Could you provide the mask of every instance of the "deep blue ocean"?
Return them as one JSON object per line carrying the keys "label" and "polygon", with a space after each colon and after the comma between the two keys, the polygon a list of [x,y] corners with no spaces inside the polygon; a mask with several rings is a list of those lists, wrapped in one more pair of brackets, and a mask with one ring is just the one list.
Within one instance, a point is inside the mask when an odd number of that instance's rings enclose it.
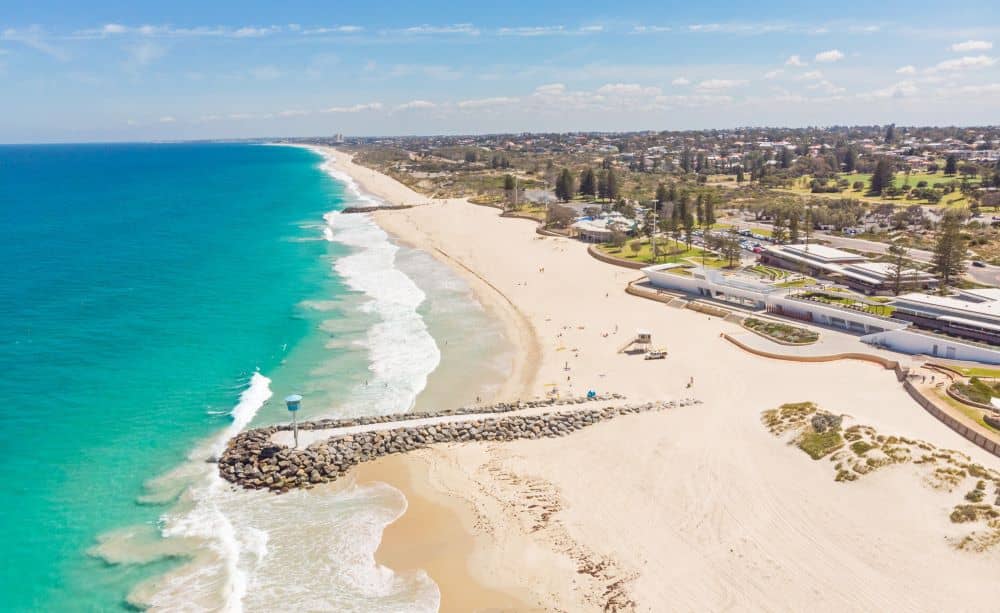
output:
{"label": "deep blue ocean", "polygon": [[[293,391],[305,394],[305,417],[339,405],[342,412],[386,411],[411,402],[440,357],[421,316],[434,306],[395,266],[396,249],[371,222],[359,219],[340,226],[330,215],[358,196],[320,167],[322,157],[306,149],[245,144],[138,144],[130,145],[0,146],[0,396],[5,402],[0,424],[0,473],[3,477],[0,534],[4,569],[0,580],[3,610],[124,610],[134,589],[166,573],[176,573],[174,591],[148,588],[162,605],[181,592],[194,599],[191,579],[178,570],[203,550],[214,552],[202,564],[229,568],[209,588],[238,603],[257,559],[282,553],[277,534],[230,556],[223,546],[208,542],[221,529],[203,526],[200,544],[180,546],[160,538],[159,533],[197,534],[190,511],[206,506],[205,494],[181,493],[213,470],[192,451],[227,429],[242,425],[287,419],[280,398]],[[248,534],[268,536],[260,518],[241,518],[234,551]],[[349,395],[377,381],[380,398]],[[417,354],[383,349],[404,342]],[[353,496],[386,497],[386,491],[354,492]],[[225,516],[224,504],[210,501],[211,512]],[[442,317],[452,318],[448,302],[438,301]],[[384,581],[382,596],[400,588]],[[377,538],[380,522],[365,518]],[[358,580],[357,592],[375,589]]]}

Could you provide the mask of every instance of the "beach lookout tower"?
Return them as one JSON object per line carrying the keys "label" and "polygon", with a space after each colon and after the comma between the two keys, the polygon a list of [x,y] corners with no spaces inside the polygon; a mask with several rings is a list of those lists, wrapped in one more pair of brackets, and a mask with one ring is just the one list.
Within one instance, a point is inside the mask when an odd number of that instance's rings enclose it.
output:
{"label": "beach lookout tower", "polygon": [[293,425],[294,447],[297,448],[298,442],[297,420],[296,415],[300,407],[302,396],[297,394],[293,394],[286,397],[285,400],[288,411],[291,413]]}

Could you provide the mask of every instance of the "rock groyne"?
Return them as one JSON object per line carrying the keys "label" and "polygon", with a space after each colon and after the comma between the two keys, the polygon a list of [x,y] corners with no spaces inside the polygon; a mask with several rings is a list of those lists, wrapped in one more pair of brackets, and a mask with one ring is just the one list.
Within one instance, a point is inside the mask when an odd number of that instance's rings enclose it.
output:
{"label": "rock groyne", "polygon": [[[487,441],[494,442],[564,436],[585,427],[620,416],[659,410],[696,403],[693,399],[679,402],[655,402],[598,408],[579,408],[541,413],[523,414],[522,410],[557,405],[551,400],[496,405],[474,409],[309,422],[298,425],[300,429],[312,430],[400,422],[400,427],[336,435],[303,448],[295,449],[275,443],[272,438],[275,433],[291,428],[287,425],[273,426],[245,431],[232,439],[218,462],[220,474],[226,480],[249,489],[266,489],[277,493],[334,481],[348,473],[355,465],[389,454],[407,452],[440,443]],[[430,417],[475,415],[492,413],[489,417],[450,422],[406,426],[406,422]],[[596,399],[559,400],[558,405],[584,404],[594,400],[609,400],[603,397]]]}

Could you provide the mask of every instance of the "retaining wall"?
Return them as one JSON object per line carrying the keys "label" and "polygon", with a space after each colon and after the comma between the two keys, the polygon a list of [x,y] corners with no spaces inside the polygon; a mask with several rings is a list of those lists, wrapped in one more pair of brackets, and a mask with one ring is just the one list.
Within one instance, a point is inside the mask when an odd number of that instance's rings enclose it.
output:
{"label": "retaining wall", "polygon": [[609,255],[602,252],[593,245],[588,246],[588,253],[597,260],[610,264],[637,270],[645,267],[649,265],[648,263],[643,263],[631,261]]}
{"label": "retaining wall", "polygon": [[903,386],[915,401],[932,415],[965,438],[994,455],[1000,457],[1000,444],[967,426],[954,417],[946,413],[932,401],[926,397],[908,380],[903,380]]}

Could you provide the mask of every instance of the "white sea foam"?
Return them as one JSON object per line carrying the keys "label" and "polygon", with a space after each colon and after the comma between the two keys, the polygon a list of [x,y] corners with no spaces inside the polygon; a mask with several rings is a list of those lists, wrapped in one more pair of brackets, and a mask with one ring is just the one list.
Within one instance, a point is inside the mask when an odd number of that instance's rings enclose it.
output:
{"label": "white sea foam", "polygon": [[[159,487],[176,492],[180,483],[186,485],[177,505],[162,517],[162,534],[167,537],[196,543],[193,562],[134,590],[132,600],[155,608],[192,610],[257,611],[285,609],[359,611],[436,611],[441,601],[437,586],[422,572],[401,575],[376,564],[374,558],[384,528],[404,512],[407,503],[399,491],[385,484],[352,485],[333,493],[296,491],[280,496],[235,488],[218,477],[216,466],[203,460],[221,453],[229,439],[250,424],[256,414],[272,395],[269,379],[256,372],[232,412],[233,422],[192,456],[192,460],[156,482]],[[362,296],[361,310],[376,321],[365,331],[332,321],[320,326],[325,330],[345,330],[326,346],[336,351],[361,343],[368,354],[370,377],[341,406],[331,407],[338,415],[391,413],[410,409],[442,356],[418,309],[427,297],[410,278],[394,266],[398,249],[367,215],[344,215],[333,211],[325,216],[322,238],[351,247],[351,253],[335,261],[334,269],[348,287]],[[322,169],[344,184],[355,203],[378,204],[378,200],[362,193],[353,179],[334,170],[325,151],[315,150],[326,157]],[[304,301],[300,306],[317,311],[339,310],[350,304],[339,301]]]}

